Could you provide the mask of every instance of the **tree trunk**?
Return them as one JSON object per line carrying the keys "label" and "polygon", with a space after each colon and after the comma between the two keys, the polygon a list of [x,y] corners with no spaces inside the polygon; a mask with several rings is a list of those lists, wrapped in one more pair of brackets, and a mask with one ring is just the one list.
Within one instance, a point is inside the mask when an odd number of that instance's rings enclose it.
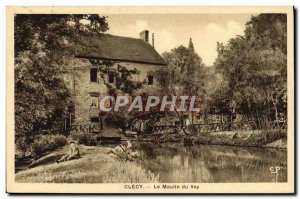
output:
{"label": "tree trunk", "polygon": [[191,124],[194,124],[194,112],[192,112],[192,119]]}

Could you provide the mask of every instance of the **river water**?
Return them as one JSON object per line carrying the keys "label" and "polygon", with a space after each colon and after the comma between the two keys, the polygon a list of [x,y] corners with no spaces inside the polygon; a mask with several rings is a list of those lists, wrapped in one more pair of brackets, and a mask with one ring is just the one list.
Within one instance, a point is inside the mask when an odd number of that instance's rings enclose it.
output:
{"label": "river water", "polygon": [[[184,146],[181,144],[160,144],[142,143],[140,144],[135,144],[135,146],[140,155],[140,162],[144,168],[149,170],[159,176],[161,183],[168,183],[217,182],[287,182],[287,151],[285,150],[265,148],[257,148],[225,146],[210,146],[204,145]],[[275,173],[270,171],[276,167],[280,169]]]}

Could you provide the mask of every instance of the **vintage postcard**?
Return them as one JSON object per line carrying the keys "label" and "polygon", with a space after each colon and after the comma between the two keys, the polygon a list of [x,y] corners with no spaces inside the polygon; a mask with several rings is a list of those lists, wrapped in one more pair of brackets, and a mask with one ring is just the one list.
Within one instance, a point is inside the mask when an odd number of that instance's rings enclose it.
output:
{"label": "vintage postcard", "polygon": [[295,193],[294,135],[294,11],[291,7],[7,7],[7,177],[7,193],[118,193],[131,194],[154,193],[182,194],[225,193],[268,193],[291,194]]}

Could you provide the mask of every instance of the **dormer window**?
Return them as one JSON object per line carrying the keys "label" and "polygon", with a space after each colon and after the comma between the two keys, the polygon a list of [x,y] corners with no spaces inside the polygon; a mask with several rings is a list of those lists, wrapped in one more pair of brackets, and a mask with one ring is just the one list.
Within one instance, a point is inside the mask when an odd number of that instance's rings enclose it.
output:
{"label": "dormer window", "polygon": [[90,82],[97,82],[97,69],[93,68],[91,69],[90,70]]}
{"label": "dormer window", "polygon": [[152,75],[148,75],[148,85],[153,85],[154,83],[154,76]]}

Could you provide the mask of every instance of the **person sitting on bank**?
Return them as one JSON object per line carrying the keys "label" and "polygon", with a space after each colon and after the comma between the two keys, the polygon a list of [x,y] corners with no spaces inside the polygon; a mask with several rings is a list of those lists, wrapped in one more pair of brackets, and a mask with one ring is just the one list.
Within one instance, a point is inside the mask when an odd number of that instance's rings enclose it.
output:
{"label": "person sitting on bank", "polygon": [[79,147],[74,143],[76,142],[72,141],[70,143],[70,153],[63,156],[58,160],[56,160],[57,163],[71,160],[80,158],[80,156]]}

